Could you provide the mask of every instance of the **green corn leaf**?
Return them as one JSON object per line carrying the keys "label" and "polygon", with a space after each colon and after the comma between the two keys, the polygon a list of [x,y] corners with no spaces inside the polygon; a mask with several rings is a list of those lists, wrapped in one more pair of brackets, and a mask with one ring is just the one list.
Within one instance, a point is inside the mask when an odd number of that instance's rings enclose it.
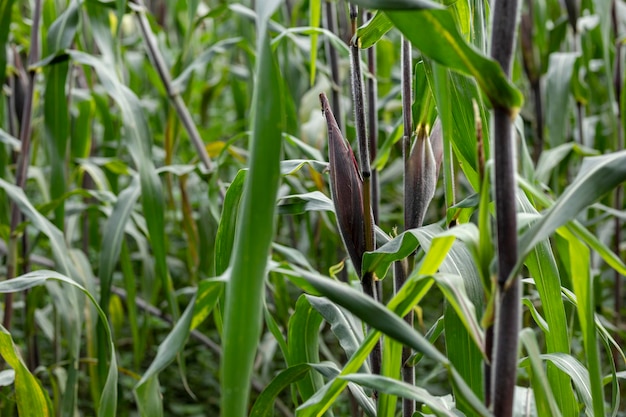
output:
{"label": "green corn leaf", "polygon": [[21,150],[21,143],[18,139],[1,129],[0,130],[0,142],[7,145],[11,146],[16,152]]}
{"label": "green corn leaf", "polygon": [[[461,74],[457,74],[437,63],[430,60],[424,60],[424,67],[427,79],[434,98],[443,131],[444,155],[448,155],[444,149],[452,148],[456,156],[462,164],[463,171],[475,190],[479,189],[476,143],[475,118],[472,101],[481,102],[480,95],[475,81]],[[446,164],[451,164],[448,158],[443,158],[444,168],[444,180],[448,190],[451,186],[445,174],[451,170],[450,166],[445,168]],[[485,143],[488,143],[488,129],[483,129]],[[481,115],[483,126],[488,126],[486,117]],[[485,146],[487,152],[490,146]]]}
{"label": "green corn leaf", "polygon": [[[288,347],[288,360],[289,366],[293,366],[304,363],[313,364],[320,362],[318,337],[321,324],[323,320],[322,316],[312,306],[305,295],[301,295],[296,303],[295,310],[289,321],[287,345]],[[320,374],[312,373],[308,376],[297,383],[298,389],[303,400],[310,398],[323,384]]]}
{"label": "green corn leaf", "polygon": [[407,38],[417,48],[426,56],[443,65],[461,73],[474,77],[493,105],[511,109],[512,115],[516,114],[523,102],[523,98],[521,94],[507,79],[500,66],[493,60],[487,57],[466,42],[458,30],[453,17],[450,11],[433,2],[416,0],[412,1],[404,1],[398,0],[390,2],[371,0],[359,0],[355,3],[367,8],[373,8],[383,10],[389,19]]}
{"label": "green corn leaf", "polygon": [[297,159],[295,160],[284,160],[280,162],[280,169],[282,175],[293,175],[304,167],[307,166],[314,169],[320,173],[324,173],[328,168],[328,163],[316,160],[305,160]]}
{"label": "green corn leaf", "polygon": [[[98,407],[98,415],[104,417],[115,417],[117,405],[117,380],[118,376],[115,349],[110,329],[105,315],[92,294],[80,284],[67,276],[54,271],[44,270],[31,272],[7,281],[0,282],[0,293],[15,293],[46,284],[49,281],[57,281],[83,292],[95,307],[100,319],[102,320],[107,337],[107,343],[109,351],[109,365],[106,380]],[[50,285],[49,290],[53,289]]]}
{"label": "green corn leaf", "polygon": [[429,0],[356,0],[354,3],[366,9],[374,9],[406,11],[420,9],[441,9],[442,7],[439,3]]}
{"label": "green corn leaf", "polygon": [[52,55],[71,46],[79,24],[79,21],[81,2],[77,0],[74,0],[70,2],[69,6],[53,23],[50,27],[47,34],[47,45],[48,51],[45,55]]}
{"label": "green corn leaf", "polygon": [[286,388],[292,384],[298,382],[310,372],[311,366],[308,364],[299,364],[286,368],[277,374],[261,393],[255,402],[253,407],[248,417],[274,417],[274,403],[277,396]]}
{"label": "green corn leaf", "polygon": [[47,417],[52,415],[51,411],[48,406],[47,394],[42,388],[37,380],[30,372],[20,356],[18,347],[14,343],[9,332],[4,327],[0,326],[0,355],[9,366],[14,370],[15,400],[17,404],[18,413],[20,417]]}
{"label": "green corn leaf", "polygon": [[[574,233],[601,256],[602,259],[612,268],[621,274],[626,276],[626,264],[610,249],[585,227],[579,221],[573,220],[568,223],[566,227],[573,233]],[[531,194],[533,198],[544,206],[551,206],[555,203],[549,199],[545,194],[521,178],[517,178],[522,188]]]}
{"label": "green corn leaf", "polygon": [[[438,235],[453,234],[466,243],[455,242],[440,267],[441,274],[434,275],[437,285],[444,295],[447,301],[444,316],[445,329],[446,335],[454,335],[446,339],[446,349],[448,358],[455,368],[479,398],[483,398],[484,394],[483,362],[485,351],[482,329],[478,323],[479,314],[483,313],[484,295],[481,281],[477,269],[474,265],[474,258],[469,247],[477,247],[479,233],[475,226],[468,223],[457,226],[446,232],[434,225],[424,228],[425,236],[421,243],[425,250],[430,250],[431,241]],[[457,408],[469,416],[476,416],[472,406],[461,403]]]}
{"label": "green corn leaf", "polygon": [[539,347],[534,333],[530,328],[525,328],[520,333],[520,341],[528,353],[528,358],[530,362],[532,384],[535,394],[537,410],[540,415],[562,416],[557,404],[552,389],[559,387],[549,384],[548,379],[543,367]]}
{"label": "green corn leaf", "polygon": [[174,361],[186,342],[193,317],[196,297],[194,297],[181,317],[167,337],[158,347],[156,356],[148,368],[134,388],[134,393],[142,416],[151,416],[158,417],[163,416],[163,407],[158,374],[168,365]]}
{"label": "green corn leaf", "polygon": [[219,54],[223,54],[233,47],[242,43],[242,38],[238,37],[222,40],[212,45],[200,54],[189,64],[185,68],[172,82],[172,86],[175,91],[180,92],[184,91],[187,87],[193,73],[196,72],[202,74],[202,71],[206,71],[208,64]]}
{"label": "green corn leaf", "polygon": [[604,392],[602,386],[602,370],[595,323],[595,303],[593,279],[591,275],[590,254],[589,248],[574,235],[566,232],[562,232],[568,241],[570,254],[569,258],[571,278],[578,305],[578,316],[582,333],[584,346],[593,402],[593,415],[604,415]]}
{"label": "green corn leaf", "polygon": [[[258,21],[257,78],[252,106],[253,112],[250,165],[243,193],[231,259],[231,279],[226,288],[226,294],[223,337],[223,355],[221,365],[221,415],[225,417],[244,417],[247,413],[251,373],[262,325],[263,290],[268,256],[274,229],[275,202],[280,178],[279,165],[284,117],[284,101],[281,95],[283,85],[276,61],[270,46],[267,24],[279,2],[274,0],[257,4]],[[241,323],[246,323],[245,327],[241,328]]]}
{"label": "green corn leaf", "polygon": [[224,273],[227,269],[231,259],[231,255],[235,237],[235,233],[237,222],[237,217],[239,212],[244,184],[247,172],[246,170],[240,170],[235,177],[227,190],[224,200],[222,213],[215,240],[215,271],[217,275]]}
{"label": "green corn leaf", "polygon": [[279,325],[272,315],[266,304],[263,311],[266,325],[271,334],[273,335],[277,342],[280,348],[282,354],[284,358],[289,358],[289,351],[285,337]]}
{"label": "green corn leaf", "polygon": [[335,210],[332,200],[322,193],[318,191],[314,191],[312,192],[303,194],[289,195],[281,198],[281,201],[278,207],[278,213],[282,215],[287,214],[301,214],[310,211],[325,211],[334,212]]}
{"label": "green corn leaf", "polygon": [[92,139],[92,126],[95,115],[95,100],[91,97],[77,99],[74,103],[78,111],[77,115],[73,115],[72,120],[72,133],[70,139],[70,154],[71,158],[88,158],[91,149]]}
{"label": "green corn leaf", "polygon": [[[466,333],[468,334],[479,349],[479,356],[485,349],[482,329],[478,322],[476,309],[465,290],[465,278],[459,275],[439,274],[435,276],[437,285],[444,295],[449,305],[454,311],[461,324],[464,329],[461,332],[458,326],[449,326],[446,322],[446,329],[451,334],[455,335],[451,343],[460,343],[460,337]],[[481,375],[480,359],[474,358],[472,359],[478,359],[473,362],[474,368],[467,376],[472,376],[478,380],[483,380],[475,375]],[[448,346],[448,356],[451,357],[450,350],[452,346]],[[465,357],[465,363],[470,362]]]}
{"label": "green corn leaf", "polygon": [[113,272],[117,263],[121,251],[125,228],[140,193],[138,177],[135,177],[131,184],[120,193],[118,200],[111,214],[105,223],[103,239],[99,265],[100,293],[101,306],[105,312],[108,310],[108,305]]}
{"label": "green corn leaf", "polygon": [[[352,357],[358,349],[364,338],[363,330],[359,322],[358,323],[351,313],[326,299],[327,298],[305,295],[309,302],[331,326],[331,330],[337,338],[347,357]],[[369,372],[367,364],[364,364],[364,371]]]}
{"label": "green corn leaf", "polygon": [[[436,226],[429,226],[421,228],[407,230],[374,251],[368,252],[364,255],[363,266],[364,270],[370,272],[374,272],[379,279],[385,277],[389,268],[393,262],[403,259],[416,250],[421,243],[427,243],[433,240],[434,236],[449,237],[458,237],[471,246],[476,245],[477,241],[473,236],[478,236],[478,230],[474,224],[466,223],[446,231]],[[440,262],[445,261],[442,258]]]}
{"label": "green corn leaf", "polygon": [[592,390],[588,370],[575,358],[569,355],[558,353],[554,353],[550,354],[545,354],[541,355],[541,358],[552,363],[560,369],[566,374],[570,376],[572,382],[577,391],[582,402],[585,406],[585,412],[588,417],[594,416],[594,401],[592,397]]}
{"label": "green corn leaf", "polygon": [[8,49],[6,45],[9,36],[11,25],[10,25],[12,14],[12,8],[15,0],[9,0],[1,2],[0,7],[0,85],[5,85],[7,57],[6,53]]}
{"label": "green corn leaf", "polygon": [[[402,344],[387,336],[383,336],[382,341],[382,357],[380,375],[387,378],[397,380],[402,380],[401,370],[405,367],[402,360],[402,354],[403,348]],[[379,416],[394,416],[397,408],[397,396],[385,391],[378,391],[377,412]],[[415,354],[422,354],[420,352]]]}
{"label": "green corn leaf", "polygon": [[554,169],[570,155],[573,153],[582,155],[583,156],[595,156],[599,154],[599,152],[591,148],[586,147],[574,142],[567,142],[542,152],[535,171],[535,179],[540,182],[547,183],[551,174]]}
{"label": "green corn leaf", "polygon": [[56,266],[62,273],[78,281],[79,276],[69,255],[70,251],[60,230],[56,227],[38,211],[34,208],[22,190],[0,178],[0,186],[17,205],[23,214],[31,221],[35,228],[48,237]]}
{"label": "green corn leaf", "polygon": [[516,274],[527,255],[536,244],[550,236],[556,229],[573,219],[584,209],[621,183],[626,179],[626,151],[620,151],[601,156],[585,158],[578,175],[549,210],[520,237],[518,262],[512,273]]}
{"label": "green corn leaf", "polygon": [[69,51],[71,58],[81,64],[93,67],[99,77],[102,84],[120,108],[128,126],[127,132],[129,150],[138,168],[141,186],[141,200],[148,230],[157,273],[160,278],[172,314],[175,319],[179,316],[179,309],[175,299],[166,259],[166,246],[164,210],[164,200],[162,186],[155,168],[154,162],[151,154],[152,136],[138,98],[129,88],[120,82],[115,72],[103,59],[78,51]]}
{"label": "green corn leaf", "polygon": [[[310,67],[310,86],[314,85],[315,81],[316,70],[318,42],[318,35],[315,31],[310,36],[311,43],[310,48],[310,55],[309,59]],[[320,24],[321,18],[321,0],[311,0],[309,3],[309,25],[314,28],[318,28]]]}
{"label": "green corn leaf", "polygon": [[377,11],[373,18],[367,22],[362,26],[358,28],[356,35],[359,43],[359,47],[365,49],[372,47],[377,42],[390,30],[393,28],[393,24],[385,14]]}
{"label": "green corn leaf", "polygon": [[565,136],[567,123],[569,118],[569,114],[571,95],[571,83],[574,65],[579,54],[573,52],[559,53],[554,53],[550,54],[548,72],[546,78],[546,89],[545,93],[547,114],[546,115],[546,125],[548,132],[548,142],[552,148],[563,144],[567,139]]}
{"label": "green corn leaf", "polygon": [[[407,324],[397,313],[405,314],[415,304],[411,303],[402,303],[403,297],[415,300],[407,297],[407,292],[411,291],[412,284],[403,286],[406,292],[400,291],[387,308],[363,294],[346,285],[340,284],[312,272],[297,269],[298,274],[305,278],[308,282],[332,301],[343,306],[374,328],[424,354],[442,365],[447,369],[459,396],[459,400],[466,406],[482,415],[490,414],[450,363],[447,358],[436,349],[421,335]],[[346,386],[342,384],[332,384],[325,390],[321,390],[300,407],[303,416],[313,415],[318,416],[325,411],[334,397],[338,394],[337,390]],[[434,241],[430,252],[440,254],[439,245],[450,246],[455,238],[451,236],[446,236]],[[371,339],[375,333],[371,333],[363,344],[364,348],[371,349],[376,341]],[[343,375],[352,372],[353,362],[350,367],[346,366],[342,372]],[[401,303],[404,311],[394,311],[395,307]],[[427,267],[423,270],[430,270],[430,261]]]}
{"label": "green corn leaf", "polygon": [[[406,283],[389,303],[389,308],[399,316],[403,316],[424,297],[433,284],[433,280],[425,277],[437,272],[441,263],[445,258],[455,238],[448,236],[433,240],[432,250],[428,252],[419,270],[420,275],[415,274],[408,278]],[[298,416],[321,416],[333,403],[347,385],[347,381],[336,379],[327,384],[298,409]],[[380,337],[380,331],[373,331],[368,334],[363,342],[344,367],[341,373],[343,375],[358,372]],[[287,276],[308,292],[315,288],[308,282],[304,285],[298,281],[302,279],[299,274],[289,271],[283,271]]]}
{"label": "green corn leaf", "polygon": [[208,317],[215,307],[223,292],[224,283],[228,280],[228,275],[226,272],[223,276],[211,279],[205,279],[199,282],[193,316],[190,326],[191,331],[199,325]]}
{"label": "green corn leaf", "polygon": [[373,389],[377,391],[398,396],[404,398],[412,399],[429,407],[431,412],[440,417],[453,417],[458,415],[454,411],[448,408],[448,404],[441,398],[433,395],[423,388],[408,384],[398,380],[382,376],[375,375],[355,374],[341,376],[341,378]]}
{"label": "green corn leaf", "polygon": [[[367,395],[362,387],[349,381],[347,386],[356,401],[368,417],[377,417],[376,410],[370,397],[371,395]],[[330,379],[337,378],[340,374],[340,369],[332,362],[326,361],[326,362],[315,364],[311,364],[311,367],[325,378]]]}
{"label": "green corn leaf", "polygon": [[[570,349],[567,320],[561,296],[561,285],[560,276],[552,250],[548,241],[542,241],[530,253],[526,259],[526,264],[533,278],[540,296],[543,310],[549,331],[545,331],[546,349],[548,353],[569,353]],[[556,369],[553,364],[548,364],[547,371],[548,378],[553,388],[556,400],[563,415],[570,415],[575,412],[576,406],[573,390],[568,382],[569,376]],[[521,194],[518,198],[519,205],[524,212],[531,213],[537,213],[525,196]]]}

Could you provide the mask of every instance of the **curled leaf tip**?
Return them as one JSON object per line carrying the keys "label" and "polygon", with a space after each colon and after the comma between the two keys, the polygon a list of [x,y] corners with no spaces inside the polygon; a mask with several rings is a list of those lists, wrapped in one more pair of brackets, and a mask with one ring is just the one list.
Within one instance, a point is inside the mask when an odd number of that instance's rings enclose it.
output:
{"label": "curled leaf tip", "polygon": [[322,108],[322,113],[325,115],[326,112],[329,107],[328,99],[327,98],[324,92],[323,92],[319,94],[320,103]]}

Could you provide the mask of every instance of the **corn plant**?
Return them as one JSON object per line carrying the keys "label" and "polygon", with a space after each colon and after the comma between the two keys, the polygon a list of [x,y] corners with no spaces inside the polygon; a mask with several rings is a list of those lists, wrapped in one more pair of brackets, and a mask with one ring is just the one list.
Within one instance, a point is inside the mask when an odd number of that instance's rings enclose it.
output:
{"label": "corn plant", "polygon": [[626,416],[621,386],[626,360],[623,350],[623,199],[621,185],[626,178],[626,154],[623,150],[623,43],[626,9],[618,0],[454,0],[277,0],[229,2],[218,0],[56,0],[0,1],[0,294],[0,416],[96,415],[101,416],[427,416]]}

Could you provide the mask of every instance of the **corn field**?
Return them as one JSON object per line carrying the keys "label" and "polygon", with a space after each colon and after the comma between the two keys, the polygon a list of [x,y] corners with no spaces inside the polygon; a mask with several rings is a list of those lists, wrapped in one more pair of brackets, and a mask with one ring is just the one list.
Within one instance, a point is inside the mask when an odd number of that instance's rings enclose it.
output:
{"label": "corn field", "polygon": [[0,0],[0,417],[59,416],[383,417],[448,416],[489,417],[626,416],[625,292],[626,258],[624,180],[626,2],[617,0],[69,0]]}

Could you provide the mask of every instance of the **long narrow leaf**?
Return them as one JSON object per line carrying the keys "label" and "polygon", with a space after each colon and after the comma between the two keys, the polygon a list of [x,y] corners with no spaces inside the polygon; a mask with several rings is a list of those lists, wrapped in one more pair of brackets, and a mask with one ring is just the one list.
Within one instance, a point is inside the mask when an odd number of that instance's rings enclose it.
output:
{"label": "long narrow leaf", "polygon": [[578,305],[578,316],[582,333],[586,360],[589,373],[589,377],[593,402],[593,415],[604,415],[604,392],[602,386],[602,371],[595,324],[594,283],[591,275],[590,256],[589,248],[574,235],[567,233],[566,238],[568,242],[570,254],[569,258],[571,278]]}
{"label": "long narrow leaf", "polygon": [[51,415],[51,411],[48,406],[47,395],[31,372],[24,363],[19,353],[19,350],[13,341],[10,334],[4,327],[0,326],[0,355],[4,360],[15,372],[14,379],[15,391],[18,413],[21,417],[47,417]]}
{"label": "long narrow leaf", "polygon": [[519,256],[517,264],[512,273],[516,274],[528,253],[541,241],[547,238],[558,228],[569,221],[574,219],[585,207],[589,206],[626,179],[626,151],[619,151],[607,155],[585,158],[577,177],[548,211],[520,237],[519,246]]}
{"label": "long narrow leaf", "polygon": [[429,407],[434,414],[439,417],[453,417],[458,415],[448,407],[444,400],[431,394],[425,389],[393,379],[376,375],[351,374],[349,375],[341,376],[341,378],[353,382],[369,387],[378,391],[399,396],[403,398],[409,398],[424,404]]}
{"label": "long narrow leaf", "polygon": [[44,270],[31,272],[7,281],[0,282],[0,293],[12,293],[21,291],[42,285],[49,281],[58,281],[71,287],[83,292],[95,307],[101,320],[103,321],[106,334],[108,336],[109,360],[109,364],[107,377],[102,394],[100,403],[98,407],[98,415],[104,417],[115,417],[117,406],[117,380],[118,376],[116,355],[111,333],[106,317],[94,297],[89,291],[72,279],[67,276],[54,271]]}
{"label": "long narrow leaf", "polygon": [[257,3],[259,38],[257,50],[257,79],[253,101],[253,114],[250,170],[247,175],[231,261],[231,281],[227,284],[223,339],[223,352],[221,372],[221,415],[225,417],[244,417],[247,413],[249,390],[253,363],[262,326],[263,289],[269,250],[274,231],[275,202],[279,183],[279,161],[284,117],[282,92],[282,81],[270,45],[266,24],[279,2],[274,0],[267,3]]}

